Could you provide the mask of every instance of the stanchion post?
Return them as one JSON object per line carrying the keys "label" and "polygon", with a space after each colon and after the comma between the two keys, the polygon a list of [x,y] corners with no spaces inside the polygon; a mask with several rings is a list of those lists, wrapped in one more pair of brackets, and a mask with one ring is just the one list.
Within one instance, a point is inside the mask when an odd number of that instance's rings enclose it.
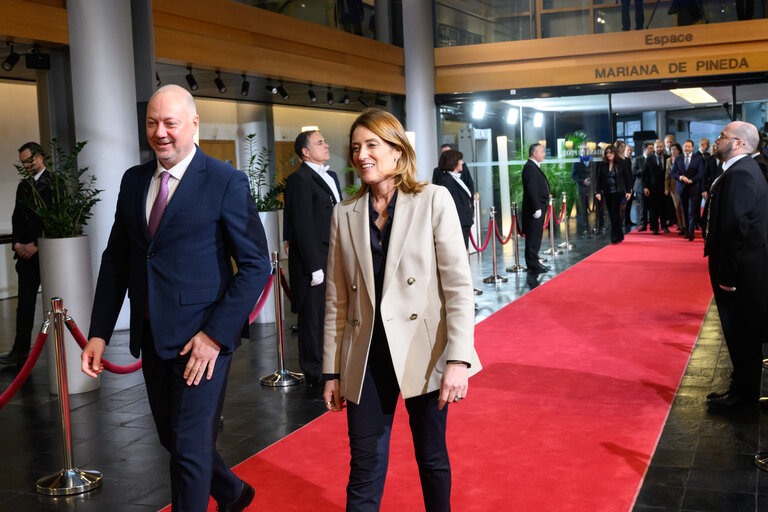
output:
{"label": "stanchion post", "polygon": [[569,218],[567,208],[567,193],[562,191],[563,201],[562,205],[563,211],[563,219],[562,223],[565,229],[565,241],[560,244],[559,243],[559,247],[567,250],[568,251],[574,249],[574,245],[569,243],[569,235],[568,231],[569,225],[568,220]]}
{"label": "stanchion post", "polygon": [[278,363],[278,370],[271,374],[265,376],[260,379],[261,385],[272,387],[285,387],[300,384],[304,379],[304,375],[299,372],[290,371],[285,369],[284,338],[283,298],[280,280],[280,258],[279,251],[274,251],[271,256],[273,283],[275,306],[275,329],[277,341]]}
{"label": "stanchion post", "polygon": [[496,237],[495,230],[496,232],[495,219],[495,207],[491,207],[491,215],[490,231],[489,235],[492,243],[491,247],[493,259],[493,275],[483,279],[483,283],[490,283],[507,282],[508,279],[498,274],[497,265],[496,242]]}
{"label": "stanchion post", "polygon": [[[473,199],[474,203],[474,225],[476,228],[477,235],[474,239],[480,240],[482,237],[482,228],[480,222],[481,217],[480,210],[480,198],[479,193],[475,192]],[[483,291],[477,288],[473,288],[473,294],[477,296],[483,294]],[[470,247],[467,247],[468,257],[469,258]],[[478,254],[482,254],[479,251]]]}
{"label": "stanchion post", "polygon": [[56,496],[81,494],[99,487],[102,482],[102,475],[99,471],[77,469],[73,463],[73,456],[66,360],[64,341],[64,320],[65,312],[62,298],[55,297],[50,300],[53,314],[54,346],[59,410],[61,418],[64,462],[64,469],[56,473],[38,479],[36,483],[37,493]]}
{"label": "stanchion post", "polygon": [[518,236],[517,223],[517,203],[513,201],[512,206],[512,224],[513,236],[512,234],[513,241],[514,265],[506,268],[506,272],[525,272],[528,270],[526,268],[520,265],[519,256]]}
{"label": "stanchion post", "polygon": [[555,215],[553,205],[553,198],[550,193],[549,200],[548,209],[550,217],[549,220],[549,226],[550,248],[543,253],[551,256],[562,254],[562,251],[558,249],[555,249],[554,238],[554,233]]}

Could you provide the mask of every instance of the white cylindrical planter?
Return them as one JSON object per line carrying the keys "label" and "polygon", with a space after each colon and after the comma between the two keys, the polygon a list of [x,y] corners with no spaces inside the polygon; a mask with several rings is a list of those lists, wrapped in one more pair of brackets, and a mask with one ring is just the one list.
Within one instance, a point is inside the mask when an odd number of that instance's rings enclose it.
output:
{"label": "white cylindrical planter", "polygon": [[[281,250],[282,244],[281,232],[282,216],[282,210],[272,211],[258,212],[264,229],[270,256],[273,251]],[[253,323],[274,323],[275,319],[274,291],[272,291],[269,298],[267,299],[261,312]],[[279,285],[279,278],[273,283],[273,287]]]}
{"label": "white cylindrical planter", "polygon": [[[51,308],[51,297],[62,297],[64,307],[87,338],[93,302],[93,282],[89,239],[86,235],[77,237],[57,239],[40,238],[38,242],[39,248],[43,311],[45,315]],[[98,389],[101,380],[89,377],[81,371],[81,349],[67,329],[64,328],[67,380],[70,394],[82,393]],[[46,342],[49,376],[49,391],[57,395],[56,382],[56,366],[52,334]]]}

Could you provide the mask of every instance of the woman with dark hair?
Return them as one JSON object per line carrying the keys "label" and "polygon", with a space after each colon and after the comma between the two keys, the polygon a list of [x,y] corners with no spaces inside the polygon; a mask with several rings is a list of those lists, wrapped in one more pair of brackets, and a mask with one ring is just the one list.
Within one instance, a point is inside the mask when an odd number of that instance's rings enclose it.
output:
{"label": "woman with dark hair", "polygon": [[350,130],[350,159],[357,169],[363,185],[353,197],[334,207],[328,257],[323,372],[326,379],[324,397],[327,410],[339,412],[346,405],[351,458],[346,511],[379,511],[388,464],[389,438],[398,396],[402,393],[409,418],[426,511],[450,511],[451,474],[446,441],[447,404],[457,405],[467,396],[468,377],[481,369],[474,347],[474,313],[472,280],[456,209],[446,188],[416,181],[416,156],[399,121],[386,111],[368,110],[357,118]]}
{"label": "woman with dark hair", "polygon": [[683,213],[680,196],[676,193],[676,180],[671,175],[671,169],[675,158],[683,153],[682,146],[676,142],[670,145],[670,157],[666,160],[665,171],[665,195],[671,196],[673,202],[677,223],[679,236],[685,236],[687,232],[686,230],[685,217]]}
{"label": "woman with dark hair", "polygon": [[597,192],[594,197],[599,201],[605,196],[611,222],[611,244],[620,243],[624,238],[623,228],[621,220],[621,202],[628,200],[631,194],[632,186],[632,180],[631,173],[617,156],[617,151],[614,145],[607,145],[604,150],[604,160],[598,164],[597,175]]}
{"label": "woman with dark hair", "polygon": [[474,222],[474,214],[473,193],[461,178],[460,173],[464,165],[462,152],[454,150],[447,150],[442,153],[439,160],[438,167],[440,171],[436,184],[441,185],[448,189],[455,203],[461,226],[465,247],[468,248],[470,230]]}

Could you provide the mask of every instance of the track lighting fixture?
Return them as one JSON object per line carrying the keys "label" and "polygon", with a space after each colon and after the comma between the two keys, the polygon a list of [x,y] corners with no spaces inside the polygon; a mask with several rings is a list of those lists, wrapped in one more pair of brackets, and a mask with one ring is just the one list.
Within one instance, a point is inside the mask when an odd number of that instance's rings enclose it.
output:
{"label": "track lighting fixture", "polygon": [[250,87],[250,84],[247,79],[245,74],[242,74],[243,81],[241,87],[241,96],[248,96]]}
{"label": "track lighting fixture", "polygon": [[16,64],[20,60],[20,55],[14,51],[14,47],[10,43],[6,43],[10,46],[10,52],[2,64],[2,69],[6,71],[11,71]]}
{"label": "track lighting fixture", "polygon": [[289,96],[285,89],[283,87],[283,83],[281,79],[280,84],[277,88],[277,93],[281,95],[284,100],[287,100]]}
{"label": "track lighting fixture", "polygon": [[198,89],[198,85],[192,73],[192,68],[188,66],[188,73],[185,77],[185,79],[190,89],[194,91]]}
{"label": "track lighting fixture", "polygon": [[375,104],[380,106],[385,107],[387,106],[387,101],[382,98],[378,95],[376,95],[375,102]]}
{"label": "track lighting fixture", "polygon": [[221,78],[220,71],[216,72],[217,77],[213,80],[219,92],[222,94],[226,93],[227,90],[225,85],[222,79]]}
{"label": "track lighting fixture", "polygon": [[350,98],[345,88],[343,99],[344,100],[342,100],[345,105],[348,105],[350,102]]}
{"label": "track lighting fixture", "polygon": [[358,99],[359,102],[366,108],[370,107],[370,105],[366,99],[361,94]]}
{"label": "track lighting fixture", "polygon": [[327,101],[328,105],[333,105],[334,101],[334,98],[330,87],[328,88],[327,97]]}
{"label": "track lighting fixture", "polygon": [[156,87],[159,88],[162,84],[161,80],[157,71],[156,71],[155,75],[156,81]]}
{"label": "track lighting fixture", "polygon": [[268,92],[274,95],[278,93],[278,87],[270,83],[272,82],[268,81],[266,87],[265,87]]}
{"label": "track lighting fixture", "polygon": [[312,103],[316,103],[317,101],[317,97],[311,85],[308,91],[308,95]]}

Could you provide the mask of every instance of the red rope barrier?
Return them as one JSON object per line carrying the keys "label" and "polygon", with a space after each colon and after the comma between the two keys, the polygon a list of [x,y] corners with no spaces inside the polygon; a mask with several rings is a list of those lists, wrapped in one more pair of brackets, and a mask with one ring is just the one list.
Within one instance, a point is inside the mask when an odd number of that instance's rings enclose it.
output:
{"label": "red rope barrier", "polygon": [[0,397],[0,409],[5,406],[20,388],[27,379],[41,352],[47,338],[47,332],[41,332],[38,335],[34,345],[25,363],[19,373],[4,393]]}
{"label": "red rope barrier", "polygon": [[564,218],[566,209],[566,203],[564,200],[563,203],[559,218],[559,219],[556,218],[555,220],[557,224],[561,224]]}
{"label": "red rope barrier", "polygon": [[511,238],[511,237],[513,233],[513,228],[510,228],[510,231],[506,239],[504,239],[499,231],[498,226],[498,224],[495,224],[495,230],[496,236],[499,242],[503,245],[507,244]]}
{"label": "red rope barrier", "polygon": [[488,245],[493,229],[493,218],[490,218],[489,221],[487,233],[485,241],[480,248],[475,241],[473,236],[470,230],[469,238],[476,251],[481,252],[485,250]]}
{"label": "red rope barrier", "polygon": [[289,285],[285,277],[285,275],[282,268],[280,268],[280,282],[286,296],[289,301],[291,301],[291,293]]}
{"label": "red rope barrier", "polygon": [[513,214],[513,218],[515,223],[517,223],[517,225],[518,233],[519,233],[521,237],[525,237],[525,234],[524,234],[521,226],[519,217],[515,214]]}
{"label": "red rope barrier", "polygon": [[[101,362],[106,370],[116,374],[125,374],[132,373],[138,370],[142,367],[142,361],[141,359],[129,365],[122,366],[114,364],[103,358],[102,357]],[[66,325],[74,339],[81,348],[85,348],[87,341],[71,317],[67,316],[65,322]]]}
{"label": "red rope barrier", "polygon": [[549,224],[552,211],[552,207],[553,206],[549,205],[546,213],[544,222],[543,231],[547,229]]}
{"label": "red rope barrier", "polygon": [[268,282],[267,282],[257,303],[252,311],[249,316],[249,324],[253,323],[258,316],[262,310],[265,304],[270,292],[273,285],[274,279],[274,273],[269,276]]}

